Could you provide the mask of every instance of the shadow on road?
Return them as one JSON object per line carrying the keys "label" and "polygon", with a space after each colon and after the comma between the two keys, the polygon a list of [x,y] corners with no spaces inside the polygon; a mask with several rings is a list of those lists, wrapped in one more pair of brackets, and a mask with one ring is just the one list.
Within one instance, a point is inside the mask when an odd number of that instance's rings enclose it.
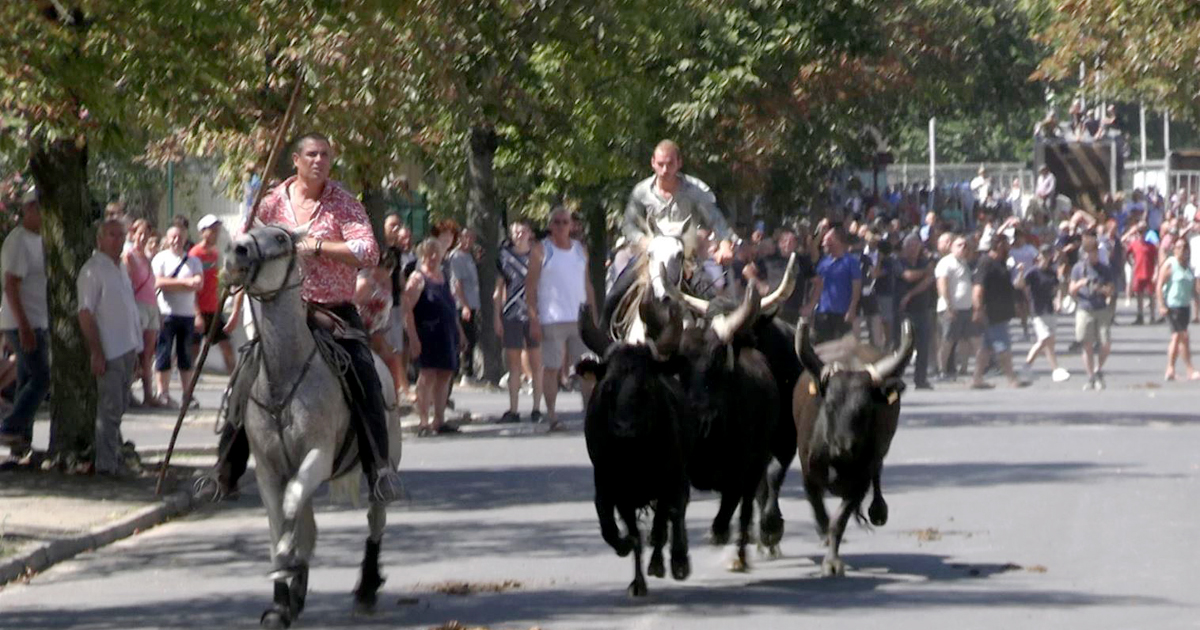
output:
{"label": "shadow on road", "polygon": [[[1163,423],[1173,425],[1190,425],[1200,423],[1200,414],[1183,412],[1178,413],[1139,413],[1135,415],[1127,412],[1107,414],[1095,411],[1085,412],[948,412],[924,411],[919,414],[908,414],[901,416],[901,427],[937,428],[964,427],[1034,426],[1098,425],[1107,426],[1142,426],[1152,423]],[[933,406],[927,406],[931,411]]]}

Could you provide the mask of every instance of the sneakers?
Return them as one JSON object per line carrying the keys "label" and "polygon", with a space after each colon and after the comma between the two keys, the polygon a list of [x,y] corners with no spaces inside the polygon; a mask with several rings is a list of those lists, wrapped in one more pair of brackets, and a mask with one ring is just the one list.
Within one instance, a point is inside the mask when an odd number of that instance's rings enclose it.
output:
{"label": "sneakers", "polygon": [[520,423],[520,416],[518,413],[511,411],[506,411],[496,422],[505,424],[510,423]]}
{"label": "sneakers", "polygon": [[1085,391],[1093,390],[1097,391],[1104,390],[1106,386],[1103,379],[1103,375],[1099,372],[1090,377],[1087,383],[1084,384],[1083,389]]}
{"label": "sneakers", "polygon": [[1069,379],[1071,375],[1069,371],[1064,368],[1060,367],[1055,369],[1052,373],[1052,382],[1063,382]]}
{"label": "sneakers", "polygon": [[1098,370],[1095,375],[1095,383],[1094,388],[1098,390],[1105,390],[1106,386],[1103,373]]}

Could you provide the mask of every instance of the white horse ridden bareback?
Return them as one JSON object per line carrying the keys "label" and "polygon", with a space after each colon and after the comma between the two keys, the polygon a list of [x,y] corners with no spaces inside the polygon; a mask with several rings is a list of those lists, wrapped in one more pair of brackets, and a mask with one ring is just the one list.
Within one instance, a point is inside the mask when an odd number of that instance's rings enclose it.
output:
{"label": "white horse ridden bareback", "polygon": [[[303,227],[294,232],[279,226],[259,226],[233,240],[226,258],[227,281],[243,288],[250,298],[259,345],[259,368],[248,393],[252,404],[244,405],[244,425],[255,464],[257,484],[270,524],[274,603],[260,619],[264,627],[285,628],[302,612],[307,591],[308,568],[318,533],[311,499],[322,482],[341,475],[359,475],[349,408],[342,393],[341,372],[349,367],[337,358],[337,348],[321,342],[309,327],[306,307],[301,298],[296,243],[305,236]],[[368,511],[369,532],[359,585],[355,590],[356,606],[361,610],[373,609],[382,580],[378,564],[379,548],[386,522],[385,504],[372,499]],[[389,451],[392,467],[399,465],[399,418],[395,411],[394,388],[384,386],[384,395],[388,405]],[[326,353],[341,365],[330,366]]]}

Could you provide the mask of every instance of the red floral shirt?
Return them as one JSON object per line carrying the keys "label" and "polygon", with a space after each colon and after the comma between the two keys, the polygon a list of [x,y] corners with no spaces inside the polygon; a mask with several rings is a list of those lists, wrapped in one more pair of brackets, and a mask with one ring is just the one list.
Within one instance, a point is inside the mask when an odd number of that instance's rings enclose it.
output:
{"label": "red floral shirt", "polygon": [[[379,250],[369,219],[363,206],[345,189],[338,183],[330,180],[326,184],[309,226],[308,236],[324,240],[345,242],[356,255],[361,266],[372,266],[378,263]],[[357,268],[325,257],[305,256],[300,259],[302,279],[302,300],[328,305],[351,303],[355,292]],[[297,179],[293,176],[269,192],[262,201],[257,216],[262,223],[294,228],[298,225],[286,190]]]}

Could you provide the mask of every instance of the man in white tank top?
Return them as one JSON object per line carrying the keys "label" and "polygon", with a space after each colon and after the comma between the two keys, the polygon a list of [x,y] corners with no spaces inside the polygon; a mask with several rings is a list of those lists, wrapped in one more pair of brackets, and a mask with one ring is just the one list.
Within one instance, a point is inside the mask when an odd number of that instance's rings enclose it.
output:
{"label": "man in white tank top", "polygon": [[[561,426],[558,420],[555,407],[560,369],[577,361],[586,350],[579,333],[578,324],[579,307],[586,303],[589,307],[593,320],[597,319],[594,291],[588,276],[588,253],[581,243],[570,238],[571,216],[566,208],[558,205],[550,213],[550,236],[532,247],[526,284],[526,297],[529,309],[531,334],[535,341],[541,341],[543,364],[543,387],[550,430],[558,430]],[[583,396],[585,407],[591,389],[585,384],[583,388]]]}

